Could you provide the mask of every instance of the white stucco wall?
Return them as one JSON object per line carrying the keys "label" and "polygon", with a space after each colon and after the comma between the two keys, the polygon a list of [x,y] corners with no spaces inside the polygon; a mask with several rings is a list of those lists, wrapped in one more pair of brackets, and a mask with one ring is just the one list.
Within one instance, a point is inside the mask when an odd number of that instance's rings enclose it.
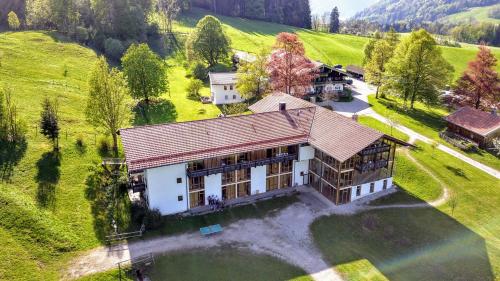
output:
{"label": "white stucco wall", "polygon": [[266,175],[267,171],[266,170],[266,166],[257,166],[259,167],[251,168],[251,194],[253,195],[266,192]]}
{"label": "white stucco wall", "polygon": [[[309,163],[308,159],[303,161],[294,161],[294,167],[293,182],[293,186],[298,186],[305,185],[303,184],[308,182],[303,180],[307,177],[307,176],[309,169]],[[300,174],[303,173],[303,175]]]}
{"label": "white stucco wall", "polygon": [[301,146],[299,149],[299,161],[307,161],[313,159],[314,159],[314,155],[315,151],[313,147],[311,146]]}
{"label": "white stucco wall", "polygon": [[[351,201],[357,200],[362,198],[368,195],[383,191],[383,185],[384,179],[375,182],[374,192],[370,194],[370,183],[365,184],[361,185],[361,192],[360,196],[356,196],[356,192],[357,186],[353,186],[351,190]],[[391,178],[387,178],[387,189],[389,189],[392,187],[393,179]]]}
{"label": "white stucco wall", "polygon": [[[226,104],[239,103],[244,101],[236,90],[236,85],[233,85],[233,90],[230,90],[230,84],[228,84],[227,86],[226,84],[227,90],[224,90],[224,85],[211,85],[211,93],[213,101],[214,104],[218,105],[222,104]],[[236,99],[233,99],[233,95],[236,95]],[[224,98],[227,94],[228,99]]]}
{"label": "white stucco wall", "polygon": [[[159,209],[162,215],[167,215],[187,211],[188,202],[188,196],[186,192],[187,181],[186,172],[186,164],[177,164],[179,165],[174,165],[145,170],[145,176],[147,180],[147,184],[149,205],[151,209]],[[177,178],[181,178],[182,182],[177,184]],[[182,196],[182,201],[178,201],[178,196]]]}
{"label": "white stucco wall", "polygon": [[210,196],[214,196],[214,195],[220,200],[222,200],[222,186],[221,188],[222,180],[222,174],[215,174],[217,175],[205,176],[205,204],[208,205],[208,197]]}

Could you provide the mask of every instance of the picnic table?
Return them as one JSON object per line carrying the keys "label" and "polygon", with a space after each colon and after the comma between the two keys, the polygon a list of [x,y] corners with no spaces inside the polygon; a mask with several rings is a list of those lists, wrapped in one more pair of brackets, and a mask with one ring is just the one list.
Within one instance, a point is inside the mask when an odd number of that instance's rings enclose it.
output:
{"label": "picnic table", "polygon": [[223,228],[218,224],[209,226],[206,227],[200,228],[200,233],[204,236],[208,236],[219,233],[223,231]]}

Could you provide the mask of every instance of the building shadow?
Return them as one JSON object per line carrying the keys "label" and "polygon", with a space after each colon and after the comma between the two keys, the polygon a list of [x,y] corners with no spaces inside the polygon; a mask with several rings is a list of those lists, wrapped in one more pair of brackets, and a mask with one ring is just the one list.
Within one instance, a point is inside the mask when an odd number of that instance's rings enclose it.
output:
{"label": "building shadow", "polygon": [[56,201],[56,188],[60,178],[60,166],[61,156],[60,152],[57,151],[45,152],[40,159],[36,162],[37,170],[37,174],[35,179],[38,184],[38,186],[36,198],[39,205],[44,208],[54,208]]}
{"label": "building shadow", "polygon": [[142,101],[137,104],[133,110],[134,116],[133,125],[138,126],[156,124],[169,123],[174,122],[177,118],[178,115],[174,104],[168,100],[161,99],[157,100],[150,100],[149,104]]}
{"label": "building shadow", "polygon": [[[451,217],[437,209],[429,206],[428,208],[385,209],[371,210],[349,216],[335,215],[318,219],[311,227],[315,242],[329,263],[334,266],[349,265],[367,261],[376,268],[379,273],[389,280],[494,280],[494,277],[484,238]],[[352,278],[361,277],[370,269],[363,266],[354,272]],[[417,198],[412,198],[406,201],[425,203]]]}
{"label": "building shadow", "polygon": [[0,141],[0,181],[9,181],[12,176],[14,172],[14,169],[18,164],[25,154],[27,149],[27,142],[23,141],[15,143]]}
{"label": "building shadow", "polygon": [[416,108],[415,109],[405,108],[400,104],[398,104],[395,100],[388,98],[379,98],[378,101],[379,103],[392,110],[396,111],[401,114],[408,116],[426,126],[433,129],[438,132],[445,128],[446,125],[445,122],[440,115],[432,111],[426,111]]}

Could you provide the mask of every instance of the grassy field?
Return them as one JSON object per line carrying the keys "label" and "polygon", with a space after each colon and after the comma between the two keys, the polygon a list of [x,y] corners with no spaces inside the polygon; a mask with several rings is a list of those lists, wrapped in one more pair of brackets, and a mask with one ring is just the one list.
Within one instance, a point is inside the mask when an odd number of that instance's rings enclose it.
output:
{"label": "grassy field", "polygon": [[404,141],[408,141],[409,140],[409,136],[394,128],[391,128],[391,126],[387,124],[381,122],[376,119],[373,118],[368,116],[359,116],[358,122],[366,126],[370,127],[388,135],[399,139]]}
{"label": "grassy field", "polygon": [[[274,43],[276,35],[281,32],[296,32],[304,43],[307,55],[313,59],[318,60],[330,64],[340,64],[344,65],[353,64],[361,64],[363,57],[363,48],[369,38],[340,34],[333,34],[311,31],[278,24],[224,16],[216,15],[224,24],[224,28],[232,41],[232,48],[249,52],[254,52],[263,47],[271,48]],[[477,47],[472,45],[464,44],[462,48],[442,47],[443,55],[455,68],[455,78],[458,78],[466,67],[468,62],[474,58],[477,52]],[[175,24],[175,30],[179,32],[188,32],[196,25],[197,21],[205,15],[210,14],[207,10],[193,9],[192,12],[182,16],[181,20]],[[500,48],[491,48],[498,59],[500,59]],[[496,68],[500,72],[500,63]]]}
{"label": "grassy field", "polygon": [[[351,216],[336,216],[324,217],[313,223],[312,230],[315,241],[328,260],[350,280],[491,280],[500,278],[500,241],[497,235],[500,231],[500,221],[497,216],[500,206],[500,195],[497,191],[500,185],[496,179],[442,152],[436,150],[433,158],[431,148],[427,145],[417,143],[422,149],[411,152],[412,156],[449,186],[457,204],[453,214],[450,205],[446,204],[438,208],[383,210],[372,211]],[[426,184],[420,185],[420,189],[427,188]],[[412,201],[422,201],[417,196]]]}
{"label": "grassy field", "polygon": [[463,12],[458,13],[450,15],[441,19],[440,21],[444,22],[457,23],[475,21],[492,23],[496,24],[500,23],[500,19],[491,18],[489,15],[489,11],[496,7],[500,7],[500,4],[495,5],[482,7],[476,7]]}
{"label": "grassy field", "polygon": [[[301,281],[312,280],[304,271],[299,268],[289,265],[273,257],[262,255],[256,255],[249,252],[236,250],[231,248],[215,248],[206,250],[197,250],[186,252],[177,252],[155,258],[155,265],[146,273],[152,281],[170,280],[173,281],[191,281],[203,280],[207,281],[230,280],[240,281],[249,280],[267,280],[271,281],[278,280],[290,280]],[[79,281],[101,281],[116,280],[117,274],[117,270],[104,273],[98,274],[79,279]]]}
{"label": "grassy field", "polygon": [[403,110],[402,103],[395,98],[382,99],[384,98],[376,99],[375,99],[374,95],[369,96],[369,102],[375,112],[383,116],[395,119],[398,123],[411,129],[429,138],[454,149],[477,161],[494,168],[500,171],[500,160],[491,154],[481,150],[478,152],[465,152],[455,147],[443,140],[439,136],[439,132],[446,128],[446,122],[442,119],[450,113],[446,108],[433,106],[429,107],[421,103],[417,102],[414,110]]}

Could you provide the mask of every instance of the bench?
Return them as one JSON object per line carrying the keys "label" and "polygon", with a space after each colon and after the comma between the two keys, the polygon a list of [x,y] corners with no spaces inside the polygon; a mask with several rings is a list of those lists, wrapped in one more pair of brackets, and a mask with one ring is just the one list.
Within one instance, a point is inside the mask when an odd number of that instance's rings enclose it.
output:
{"label": "bench", "polygon": [[223,231],[223,228],[218,224],[210,226],[201,228],[200,229],[200,233],[204,236],[208,236],[219,233]]}

